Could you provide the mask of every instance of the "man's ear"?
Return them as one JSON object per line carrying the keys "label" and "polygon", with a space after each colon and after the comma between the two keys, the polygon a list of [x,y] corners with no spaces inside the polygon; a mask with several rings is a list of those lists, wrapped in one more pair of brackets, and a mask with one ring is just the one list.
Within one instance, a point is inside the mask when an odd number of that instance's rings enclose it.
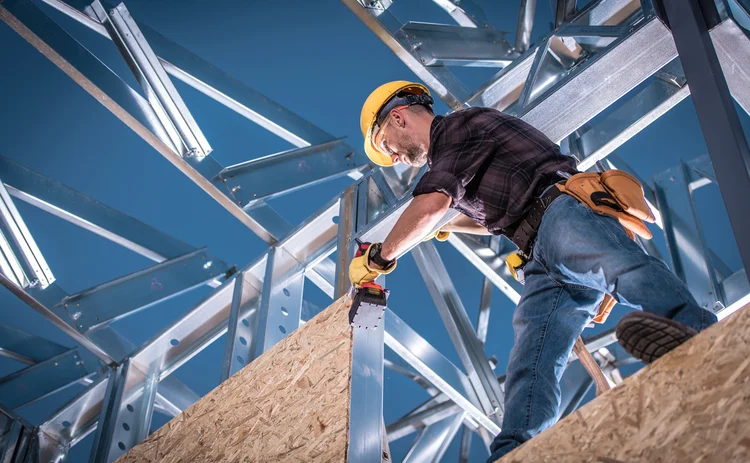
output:
{"label": "man's ear", "polygon": [[404,128],[405,124],[405,120],[402,112],[403,111],[394,109],[395,110],[392,110],[390,115],[393,124],[400,128]]}

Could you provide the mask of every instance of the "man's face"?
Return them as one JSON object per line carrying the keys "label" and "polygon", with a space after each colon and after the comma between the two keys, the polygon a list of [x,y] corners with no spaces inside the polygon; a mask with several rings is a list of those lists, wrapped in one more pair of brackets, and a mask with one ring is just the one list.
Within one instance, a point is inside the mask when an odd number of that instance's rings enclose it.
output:
{"label": "man's face", "polygon": [[417,140],[409,124],[408,111],[399,110],[401,111],[393,110],[375,137],[375,145],[379,147],[382,152],[390,156],[394,164],[403,163],[416,167],[420,167],[426,164],[429,141],[425,142],[421,142]]}

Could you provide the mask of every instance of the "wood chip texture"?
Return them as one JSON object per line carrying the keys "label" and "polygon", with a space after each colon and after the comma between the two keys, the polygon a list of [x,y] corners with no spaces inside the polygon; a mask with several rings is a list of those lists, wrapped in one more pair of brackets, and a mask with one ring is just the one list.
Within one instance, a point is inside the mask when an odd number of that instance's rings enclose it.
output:
{"label": "wood chip texture", "polygon": [[351,302],[348,297],[343,297],[204,397],[120,458],[116,463],[168,462],[345,462],[348,442],[348,433],[352,340],[348,320],[348,312]]}
{"label": "wood chip texture", "polygon": [[702,462],[750,462],[750,304],[684,344],[605,393],[498,461],[502,463],[565,462],[629,463],[634,462]]}

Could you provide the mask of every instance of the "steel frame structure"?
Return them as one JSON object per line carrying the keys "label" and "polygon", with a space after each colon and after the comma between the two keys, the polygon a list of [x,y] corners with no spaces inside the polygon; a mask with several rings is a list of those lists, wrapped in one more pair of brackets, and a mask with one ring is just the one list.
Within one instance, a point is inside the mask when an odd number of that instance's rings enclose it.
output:
{"label": "steel frame structure", "polygon": [[[72,350],[0,324],[0,353],[29,366],[0,381],[0,390],[28,389],[5,403],[0,413],[0,461],[65,461],[68,448],[95,431],[91,461],[113,461],[149,434],[154,409],[175,416],[199,398],[170,374],[227,332],[221,377],[224,380],[301,325],[305,277],[333,298],[349,290],[346,270],[356,240],[382,240],[410,201],[410,193],[421,172],[412,169],[373,170],[361,153],[133,19],[123,4],[115,8],[97,0],[6,0],[0,4],[2,19],[271,247],[269,251],[239,269],[80,193],[0,156],[4,221],[10,220],[34,243],[12,201],[21,200],[149,258],[156,263],[148,268],[70,295],[56,284],[37,247],[26,246],[21,260],[16,250],[3,253],[19,262],[33,256],[42,273],[31,270],[40,283],[3,264],[0,283],[67,333],[81,346]],[[580,170],[601,167],[630,169],[613,151],[690,94],[671,32],[656,16],[649,0],[599,0],[583,11],[575,11],[575,1],[557,0],[555,31],[534,46],[528,42],[536,1],[522,1],[515,47],[493,28],[473,1],[434,0],[459,25],[402,24],[388,10],[391,0],[341,0],[453,110],[471,106],[490,106],[522,117],[578,158]],[[446,271],[431,272],[427,286],[461,359],[461,367],[454,365],[390,310],[378,330],[355,330],[349,461],[384,461],[389,442],[419,432],[404,461],[439,461],[448,445],[462,429],[460,461],[468,461],[472,433],[477,433],[487,446],[502,422],[503,381],[484,352],[492,286],[517,303],[522,289],[503,268],[503,257],[513,250],[508,240],[455,235],[448,241],[485,276],[478,320],[474,329]],[[711,163],[701,157],[655,177],[648,199],[659,211],[672,265],[701,303],[724,316],[749,297],[750,287],[744,269],[733,273],[706,246],[690,195],[695,189],[716,181]],[[209,155],[211,148],[174,87],[170,75],[295,145],[294,149],[225,168]],[[750,22],[741,3],[722,11],[722,22],[709,31],[732,96],[746,111],[750,110],[750,40],[739,26]],[[134,346],[109,325],[113,321],[205,284],[212,293],[142,346]],[[142,97],[64,31],[37,6],[43,2],[115,42],[147,97]],[[341,175],[349,175],[355,182],[316,214],[293,228],[264,201],[278,195]],[[384,366],[421,384],[431,398],[386,427],[382,421]],[[32,425],[18,418],[12,411],[75,383],[86,388],[42,423]],[[633,360],[607,347],[616,340],[611,332],[586,340],[609,379],[616,384],[621,378],[618,368]],[[573,359],[563,379],[563,416],[573,411],[591,386],[590,379]],[[486,66],[503,68],[488,82],[470,93],[446,66]],[[424,276],[427,268],[445,269],[433,243],[423,243],[411,252]],[[384,360],[383,346],[388,345],[404,363]]]}

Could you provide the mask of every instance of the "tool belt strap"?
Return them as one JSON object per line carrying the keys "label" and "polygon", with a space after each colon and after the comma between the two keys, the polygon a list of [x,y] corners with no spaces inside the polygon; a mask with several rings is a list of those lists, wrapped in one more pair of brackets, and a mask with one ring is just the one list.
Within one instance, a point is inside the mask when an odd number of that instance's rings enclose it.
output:
{"label": "tool belt strap", "polygon": [[563,183],[558,183],[547,190],[540,198],[536,199],[527,214],[517,227],[510,240],[517,246],[521,255],[528,259],[534,239],[535,239],[545,211],[554,200],[562,194],[561,188]]}

